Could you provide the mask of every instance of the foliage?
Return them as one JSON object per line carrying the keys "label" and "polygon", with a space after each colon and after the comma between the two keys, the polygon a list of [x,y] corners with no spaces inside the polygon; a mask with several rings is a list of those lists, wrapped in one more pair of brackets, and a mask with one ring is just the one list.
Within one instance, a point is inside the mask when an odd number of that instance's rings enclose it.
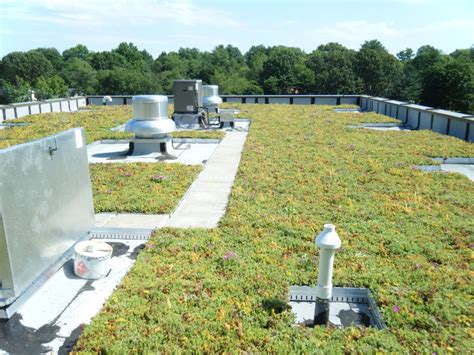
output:
{"label": "foliage", "polygon": [[376,40],[372,40],[364,43],[356,56],[356,72],[363,82],[363,92],[368,95],[388,97],[394,96],[397,83],[401,75],[401,63],[387,51],[380,42]]}
{"label": "foliage", "polygon": [[28,52],[13,52],[3,57],[0,63],[0,78],[3,79],[13,85],[20,85],[24,82],[32,85],[41,76],[46,77],[52,74],[54,70],[50,61],[41,53],[37,51],[30,51]]}
{"label": "foliage", "polygon": [[62,76],[69,86],[70,88],[74,89],[75,93],[82,95],[88,93],[92,93],[97,83],[96,73],[88,62],[78,57],[73,57],[65,63],[64,68],[62,72]]}
{"label": "foliage", "polygon": [[177,163],[125,163],[121,164],[90,164],[90,170],[94,201],[95,213],[104,212],[162,214],[171,213],[175,208],[201,169],[201,166],[190,166]]}
{"label": "foliage", "polygon": [[0,104],[4,104],[15,103],[19,102],[30,101],[31,87],[27,84],[25,82],[21,81],[16,84],[12,84],[4,79],[0,79]]}
{"label": "foliage", "polygon": [[[473,144],[429,131],[398,132],[351,129],[346,125],[364,122],[396,122],[390,118],[372,113],[334,113],[332,107],[293,105],[242,105],[242,114],[253,119],[225,216],[217,229],[157,229],[129,274],[116,289],[99,314],[84,330],[74,350],[89,353],[238,353],[470,353],[472,349],[471,312],[472,301],[471,246],[474,227],[472,223],[474,184],[462,175],[447,173],[428,173],[413,169],[413,164],[431,163],[429,156],[474,156]],[[292,314],[284,308],[289,285],[311,285],[316,281],[318,253],[314,245],[314,237],[327,222],[335,223],[343,243],[335,258],[334,283],[338,286],[368,287],[372,290],[388,327],[386,331],[358,328],[334,329],[294,327]]]}
{"label": "foliage", "polygon": [[[474,113],[474,99],[472,94],[471,75],[474,65],[474,47],[469,49],[459,49],[448,55],[429,45],[422,46],[416,52],[410,48],[401,51],[395,56],[389,53],[379,41],[373,40],[364,43],[358,51],[349,49],[337,43],[324,44],[308,54],[298,48],[283,46],[252,46],[245,54],[232,45],[219,45],[209,52],[193,48],[181,48],[177,51],[163,52],[155,59],[145,50],[141,50],[132,43],[122,43],[110,51],[92,52],[84,45],[80,44],[66,50],[61,55],[55,48],[40,48],[26,52],[14,52],[7,55],[0,61],[0,89],[10,92],[0,97],[3,103],[14,102],[19,96],[12,90],[16,85],[21,93],[25,87],[44,92],[57,92],[44,87],[44,79],[56,75],[62,76],[72,93],[88,95],[98,94],[102,95],[171,94],[173,80],[200,78],[205,83],[219,85],[221,94],[365,94],[389,97],[447,109],[464,111]],[[41,76],[41,91],[37,86]]]}
{"label": "foliage", "polygon": [[469,59],[448,57],[444,57],[439,60],[433,65],[426,70],[422,80],[423,90],[421,98],[426,105],[433,106],[450,107],[452,110],[464,112],[474,112],[474,65]]}
{"label": "foliage", "polygon": [[300,75],[306,68],[302,65],[305,59],[305,53],[298,48],[294,48],[281,46],[276,46],[270,53],[266,61],[264,62],[260,79],[264,90],[264,92],[271,94],[282,94],[293,93],[302,91],[303,93],[306,88],[301,86]]}
{"label": "foliage", "polygon": [[67,61],[71,59],[76,58],[84,60],[88,60],[90,54],[89,50],[86,45],[81,44],[79,44],[75,46],[65,50],[62,54],[63,58]]}
{"label": "foliage", "polygon": [[123,68],[117,68],[110,70],[104,70],[99,72],[98,77],[97,93],[115,95],[126,95],[131,92],[135,93],[139,92],[142,94],[156,94],[160,92],[160,89],[157,81],[154,75],[146,74],[139,71],[133,71]]}
{"label": "foliage", "polygon": [[35,96],[38,100],[43,100],[47,99],[65,97],[68,89],[63,79],[59,75],[55,75],[50,77],[45,78],[43,77],[39,77],[36,83],[36,87]]}
{"label": "foliage", "polygon": [[314,84],[311,91],[316,94],[324,94],[330,92],[334,94],[353,94],[361,92],[361,82],[355,71],[355,66],[356,52],[348,49],[337,43],[330,43],[325,45],[320,46],[308,56],[308,66],[314,73]]}

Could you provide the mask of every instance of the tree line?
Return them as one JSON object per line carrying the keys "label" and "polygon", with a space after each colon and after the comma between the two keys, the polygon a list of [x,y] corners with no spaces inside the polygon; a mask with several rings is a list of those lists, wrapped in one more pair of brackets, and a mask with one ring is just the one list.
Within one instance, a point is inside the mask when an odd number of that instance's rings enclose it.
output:
{"label": "tree line", "polygon": [[430,45],[421,46],[416,52],[409,48],[392,56],[378,40],[367,41],[356,51],[337,43],[322,44],[309,54],[296,47],[277,46],[267,47],[262,45],[252,46],[245,54],[232,45],[218,45],[212,52],[202,51],[195,48],[181,48],[177,51],[163,52],[156,59],[145,50],[140,50],[132,43],[122,43],[110,51],[92,52],[85,45],[79,44],[60,53],[54,48],[40,48],[24,52],[12,52],[3,57],[0,63],[0,103],[8,103],[29,100],[32,89],[39,100],[73,95],[95,95],[172,94],[172,80],[198,78],[206,83],[219,85],[220,94],[364,94],[389,98],[457,111],[474,113],[474,48],[457,50],[450,54],[445,54]]}

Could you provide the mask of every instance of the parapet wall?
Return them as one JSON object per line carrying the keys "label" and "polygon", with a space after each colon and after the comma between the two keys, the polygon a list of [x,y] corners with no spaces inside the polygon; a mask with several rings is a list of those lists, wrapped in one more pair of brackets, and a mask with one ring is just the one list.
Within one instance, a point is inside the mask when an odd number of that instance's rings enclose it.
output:
{"label": "parapet wall", "polygon": [[474,143],[474,115],[466,114],[419,105],[376,97],[361,95],[359,105],[363,111],[374,112],[398,119],[405,125],[414,130],[418,130],[425,129],[459,138]]}
{"label": "parapet wall", "polygon": [[28,115],[53,112],[72,112],[77,111],[80,107],[84,107],[87,105],[87,101],[86,97],[72,97],[68,98],[54,99],[42,101],[37,101],[18,103],[7,105],[0,105],[0,123],[6,120],[24,117]]}
{"label": "parapet wall", "polygon": [[[350,104],[359,105],[362,111],[375,112],[400,120],[402,124],[407,126],[414,130],[425,129],[459,138],[474,143],[474,119],[474,115],[460,113],[444,110],[383,98],[364,95],[221,95],[224,102],[250,104],[284,104],[307,105],[335,105]],[[22,117],[31,114],[50,112],[71,112],[88,105],[102,105],[102,96],[92,96],[50,100],[38,102],[31,102],[0,106],[0,121]],[[131,105],[132,95],[111,95],[112,101],[107,105]],[[172,96],[168,96],[170,103],[174,102]]]}

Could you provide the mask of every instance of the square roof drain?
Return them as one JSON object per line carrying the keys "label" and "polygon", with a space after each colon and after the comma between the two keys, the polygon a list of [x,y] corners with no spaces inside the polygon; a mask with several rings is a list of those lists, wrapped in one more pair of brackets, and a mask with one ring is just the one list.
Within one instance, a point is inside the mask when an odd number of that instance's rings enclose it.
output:
{"label": "square roof drain", "polygon": [[[330,325],[338,328],[342,328],[354,326],[359,327],[373,327],[381,330],[386,328],[385,324],[371,293],[369,289],[365,288],[334,287],[332,290],[332,296],[329,303],[329,321]],[[289,294],[289,304],[296,316],[295,324],[304,324],[308,326],[313,326],[315,314],[316,297],[316,288],[307,286],[291,286]]]}

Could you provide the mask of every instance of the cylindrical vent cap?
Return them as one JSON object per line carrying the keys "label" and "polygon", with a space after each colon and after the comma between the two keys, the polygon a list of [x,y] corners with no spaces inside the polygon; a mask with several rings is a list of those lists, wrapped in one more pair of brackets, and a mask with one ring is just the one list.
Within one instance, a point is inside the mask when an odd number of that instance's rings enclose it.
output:
{"label": "cylindrical vent cap", "polygon": [[167,96],[159,95],[140,95],[136,96],[133,96],[132,100],[133,110],[133,119],[138,120],[155,120],[159,119],[168,118],[168,100]]}

